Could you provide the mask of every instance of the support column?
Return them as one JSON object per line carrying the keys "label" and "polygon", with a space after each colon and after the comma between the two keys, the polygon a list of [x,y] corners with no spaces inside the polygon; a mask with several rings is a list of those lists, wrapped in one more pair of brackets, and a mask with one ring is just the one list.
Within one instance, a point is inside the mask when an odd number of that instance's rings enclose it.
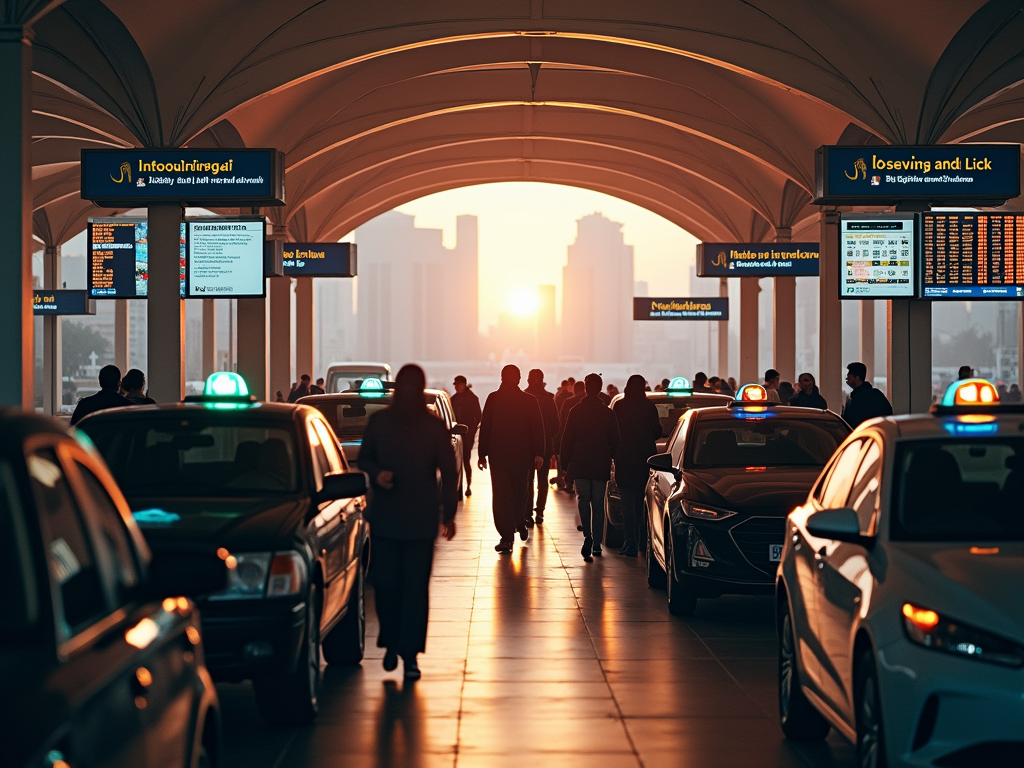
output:
{"label": "support column", "polygon": [[759,298],[760,288],[758,278],[740,278],[740,374],[738,383],[742,385],[748,383],[762,381],[758,370],[759,354]]}
{"label": "support column", "polygon": [[180,295],[180,226],[183,219],[183,209],[178,203],[153,203],[148,207],[149,269],[147,310],[147,333],[148,369],[146,376],[150,396],[158,402],[167,403],[180,401],[184,395],[185,369],[185,337],[184,304]]}
{"label": "support column", "polygon": [[819,212],[819,235],[820,249],[819,272],[819,369],[817,379],[820,392],[832,410],[840,412],[843,402],[844,365],[842,359],[842,305],[839,298],[840,266],[839,252],[840,236],[840,212],[831,210]]}
{"label": "support column", "polygon": [[889,300],[888,305],[888,323],[887,366],[888,396],[895,414],[926,412],[931,404],[932,322],[931,302],[918,300]]}
{"label": "support column", "polygon": [[[43,413],[50,415],[59,414],[63,393],[61,316],[48,315],[43,317]],[[44,269],[43,288],[48,289],[59,289],[61,285],[61,250],[59,245],[47,245],[44,250]]]}
{"label": "support column", "polygon": [[867,366],[869,379],[873,379],[876,374],[875,329],[875,302],[870,300],[861,300],[859,304],[859,328],[860,342],[859,353],[860,361]]}
{"label": "support column", "polygon": [[[729,325],[728,321],[720,321],[717,323],[718,331],[718,341],[717,358],[718,362],[716,375],[728,377],[729,373]],[[719,296],[728,299],[729,291],[728,278],[720,278],[719,283]]]}
{"label": "support column", "polygon": [[291,382],[291,346],[292,342],[291,321],[291,290],[292,278],[276,277],[269,280],[269,300],[270,322],[269,392],[271,399],[278,390],[287,398]]}
{"label": "support column", "polygon": [[19,24],[0,26],[0,130],[0,229],[3,233],[6,247],[1,261],[4,277],[0,284],[0,359],[4,361],[0,380],[0,403],[34,410],[34,330],[32,308],[32,281],[31,248],[33,198],[31,184],[31,83],[32,61],[30,33]]}
{"label": "support column", "polygon": [[[781,379],[795,382],[797,373],[795,357],[796,337],[796,278],[791,276],[774,277],[773,304],[773,339],[774,343],[773,356],[774,366],[781,374]],[[791,227],[775,227],[775,243],[790,243],[792,239]]]}
{"label": "support column", "polygon": [[203,330],[202,345],[202,375],[204,380],[218,369],[217,360],[217,324],[216,305],[214,299],[202,299],[202,326]]}
{"label": "support column", "polygon": [[1017,377],[1019,389],[1024,390],[1024,303],[1017,302],[1018,318],[1018,333],[1017,346],[1018,350],[1017,365]]}
{"label": "support column", "polygon": [[130,366],[130,320],[128,299],[115,299],[114,304],[114,363],[124,376]]}
{"label": "support column", "polygon": [[267,298],[236,299],[236,327],[237,371],[247,382],[250,393],[263,402],[268,399],[268,306],[269,302]]}
{"label": "support column", "polygon": [[297,376],[308,372],[315,383],[318,374],[314,370],[315,340],[315,324],[314,290],[313,277],[298,277],[296,281],[295,299],[296,303],[296,324],[295,328],[296,362]]}

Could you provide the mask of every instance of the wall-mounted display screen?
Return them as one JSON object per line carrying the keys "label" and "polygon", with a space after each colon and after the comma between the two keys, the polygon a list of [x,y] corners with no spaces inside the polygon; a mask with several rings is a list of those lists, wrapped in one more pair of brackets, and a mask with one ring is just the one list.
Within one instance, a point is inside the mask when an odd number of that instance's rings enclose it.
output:
{"label": "wall-mounted display screen", "polygon": [[927,298],[972,300],[981,299],[1004,299],[1024,297],[1024,215],[1014,214],[965,212],[930,212],[922,214],[922,297]]}
{"label": "wall-mounted display screen", "polygon": [[704,242],[697,245],[696,275],[700,277],[765,277],[788,276],[817,276],[819,272],[819,243],[724,243]]}
{"label": "wall-mounted display screen", "polygon": [[840,238],[840,297],[846,299],[877,299],[912,298],[916,295],[915,272],[916,251],[915,230],[916,217],[914,213],[898,214],[846,214],[841,217]]}
{"label": "wall-mounted display screen", "polygon": [[[90,298],[99,299],[129,299],[146,298],[148,294],[148,224],[145,218],[98,218],[87,221],[87,291]],[[185,225],[182,223],[180,256],[181,296],[185,297]]]}
{"label": "wall-mounted display screen", "polygon": [[340,277],[344,278],[355,277],[357,273],[356,262],[356,245],[352,243],[285,243],[283,247],[283,259],[284,275],[292,277]]}
{"label": "wall-mounted display screen", "polygon": [[262,297],[266,294],[264,271],[265,220],[261,218],[205,218],[189,220],[187,224],[188,239],[187,296],[193,298],[233,298]]}
{"label": "wall-mounted display screen", "polygon": [[634,321],[661,320],[673,321],[686,320],[701,320],[724,321],[729,320],[729,299],[724,297],[660,298],[642,297],[634,297],[633,316]]}
{"label": "wall-mounted display screen", "polygon": [[96,311],[95,301],[89,298],[86,290],[49,289],[49,290],[33,290],[33,314],[38,316],[51,315],[95,315]]}

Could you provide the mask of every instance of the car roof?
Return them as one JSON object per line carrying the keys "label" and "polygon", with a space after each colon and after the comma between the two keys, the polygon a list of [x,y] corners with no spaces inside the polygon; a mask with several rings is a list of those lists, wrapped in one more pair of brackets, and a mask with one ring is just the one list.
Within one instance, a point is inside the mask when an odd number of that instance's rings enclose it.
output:
{"label": "car roof", "polygon": [[[310,395],[300,398],[296,403],[313,406],[319,403],[328,402],[332,400],[358,400],[362,399],[370,401],[375,400],[389,402],[393,395],[394,389],[384,389],[386,390],[367,393],[359,391],[350,391]],[[448,393],[441,389],[425,388],[425,394],[437,397],[447,397]]]}
{"label": "car roof", "polygon": [[285,421],[292,421],[299,411],[308,410],[301,405],[269,402],[259,402],[251,404],[243,404],[242,408],[218,409],[209,407],[215,403],[199,402],[171,403],[106,409],[86,416],[82,421],[98,419],[137,419],[149,415],[174,413],[180,415],[202,413],[206,415],[219,415],[225,418],[236,417],[242,414],[246,414]]}
{"label": "car roof", "polygon": [[20,452],[22,444],[28,437],[39,434],[49,434],[69,438],[68,428],[61,421],[11,407],[0,406],[0,450],[6,452],[13,451]]}
{"label": "car roof", "polygon": [[[705,392],[696,392],[692,391],[684,393],[680,392],[675,394],[667,391],[652,391],[645,391],[646,398],[650,400],[679,401],[684,401],[692,398],[703,399],[708,399],[720,401],[724,404],[728,403],[733,399],[731,396],[719,393]],[[619,393],[612,398],[611,405],[624,398],[624,393]]]}
{"label": "car roof", "polygon": [[690,418],[704,420],[728,416],[740,410],[748,410],[752,408],[763,408],[768,412],[791,419],[810,420],[837,421],[846,424],[839,415],[832,411],[825,409],[808,408],[796,406],[774,405],[760,406],[752,403],[750,406],[694,409],[693,414]]}
{"label": "car roof", "polygon": [[[1024,436],[1024,413],[1002,412],[995,408],[983,414],[914,414],[884,417],[866,422],[861,427],[881,427],[896,440],[906,440],[948,437],[955,435],[961,438],[970,436],[969,430],[958,434],[956,425],[983,424],[995,424],[994,430],[989,433],[979,433],[972,436]],[[993,416],[993,421],[977,421],[978,415]]]}

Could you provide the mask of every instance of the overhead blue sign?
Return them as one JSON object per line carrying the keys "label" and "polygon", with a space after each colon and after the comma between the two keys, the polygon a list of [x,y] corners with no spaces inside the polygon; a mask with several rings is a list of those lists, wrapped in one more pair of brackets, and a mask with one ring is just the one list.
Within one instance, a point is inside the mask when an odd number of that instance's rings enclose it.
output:
{"label": "overhead blue sign", "polygon": [[816,151],[816,204],[892,204],[904,201],[949,202],[997,205],[1020,195],[1020,144],[952,144],[927,146],[823,146]]}
{"label": "overhead blue sign", "polygon": [[95,301],[89,299],[88,292],[84,290],[33,290],[33,314],[38,316],[51,315],[95,315],[96,311]]}
{"label": "overhead blue sign", "polygon": [[633,316],[634,321],[659,320],[704,320],[723,321],[729,319],[729,305],[727,297],[662,298],[634,297]]}
{"label": "overhead blue sign", "polygon": [[765,277],[788,276],[817,276],[819,272],[819,243],[699,243],[697,248],[696,274],[700,277]]}
{"label": "overhead blue sign", "polygon": [[284,243],[283,248],[283,272],[285,276],[298,277],[355,277],[357,273],[356,252],[356,245],[352,243]]}
{"label": "overhead blue sign", "polygon": [[149,202],[178,202],[182,204],[217,206],[284,205],[284,155],[275,149],[126,149],[122,150],[81,150],[81,198],[106,206],[143,205]]}

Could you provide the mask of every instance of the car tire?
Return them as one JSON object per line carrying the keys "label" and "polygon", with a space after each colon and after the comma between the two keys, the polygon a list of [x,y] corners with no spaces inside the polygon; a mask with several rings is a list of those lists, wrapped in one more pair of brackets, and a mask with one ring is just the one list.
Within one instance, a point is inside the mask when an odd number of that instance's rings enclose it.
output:
{"label": "car tire", "polygon": [[320,596],[318,591],[312,590],[307,601],[307,620],[301,650],[294,670],[289,673],[264,677],[254,680],[257,709],[266,723],[277,726],[297,726],[312,723],[318,712],[318,697],[321,679],[320,658],[321,647],[319,626],[320,618]]}
{"label": "car tire", "polygon": [[325,637],[322,644],[323,652],[326,662],[330,665],[357,665],[362,661],[365,650],[365,578],[361,561],[357,567],[356,582],[353,586],[347,612],[340,622]]}
{"label": "car tire", "polygon": [[855,686],[856,752],[857,756],[857,765],[863,768],[886,768],[887,764],[885,751],[884,726],[881,708],[878,675],[873,655],[870,651],[862,654],[857,667]]}
{"label": "car tire", "polygon": [[781,612],[780,621],[778,672],[778,698],[780,727],[787,738],[800,741],[819,741],[825,739],[831,729],[829,723],[813,706],[806,697],[801,689],[792,621],[788,605],[784,605]]}
{"label": "car tire", "polygon": [[653,538],[648,530],[645,552],[646,550],[646,572],[648,587],[659,590],[665,589],[666,583],[666,574],[664,569],[659,564],[653,551]]}
{"label": "car tire", "polygon": [[678,577],[675,559],[675,547],[670,523],[666,523],[664,535],[667,571],[666,586],[668,610],[674,616],[689,616],[693,614],[696,608],[697,602],[695,578],[686,576]]}

